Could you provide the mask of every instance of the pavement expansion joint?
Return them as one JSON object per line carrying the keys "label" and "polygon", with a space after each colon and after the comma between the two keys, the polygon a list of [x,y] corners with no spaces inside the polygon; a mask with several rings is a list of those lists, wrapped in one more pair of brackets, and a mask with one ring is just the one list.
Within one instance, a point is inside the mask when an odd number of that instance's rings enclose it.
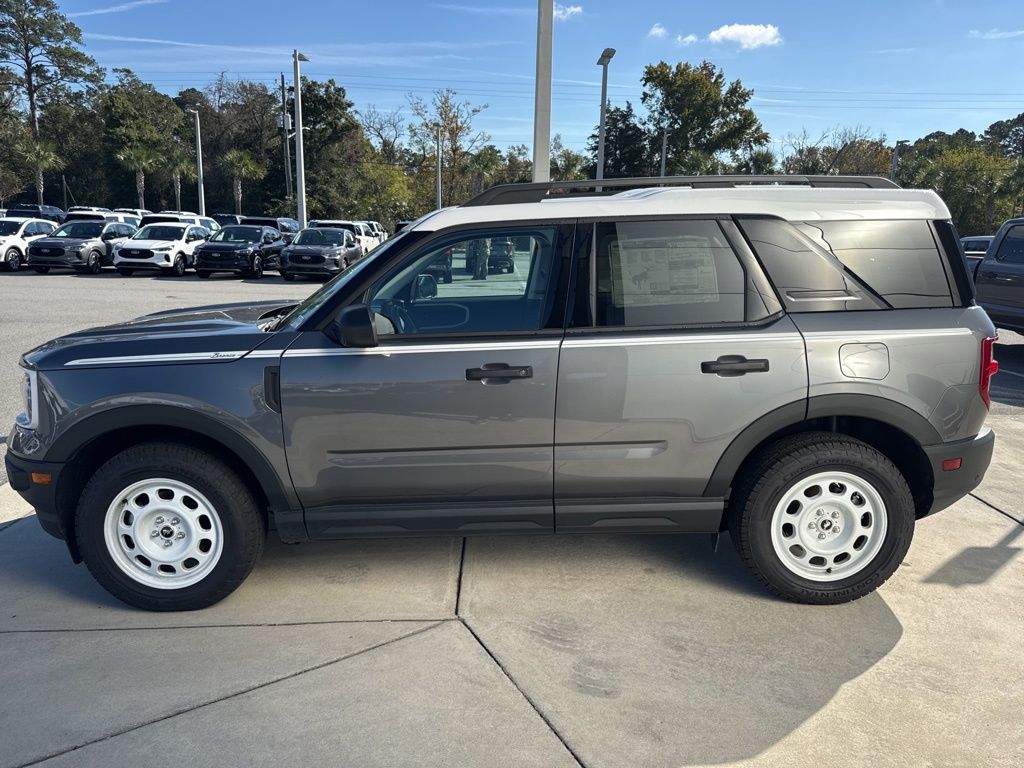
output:
{"label": "pavement expansion joint", "polygon": [[999,507],[974,493],[970,493],[969,496],[996,512],[1011,520],[1019,525],[1024,525],[1024,521],[1007,512]]}
{"label": "pavement expansion joint", "polygon": [[467,542],[466,536],[462,538],[459,565],[456,586],[455,615],[458,618],[460,614],[460,606],[464,566]]}
{"label": "pavement expansion joint", "polygon": [[245,628],[263,628],[341,625],[422,623],[431,621],[435,624],[458,620],[454,617],[444,616],[442,617],[422,617],[371,619],[350,619],[286,622],[255,622],[251,623],[197,624],[154,626],[116,627],[54,628],[0,629],[0,635],[56,633],[140,632],[145,631],[228,629]]}
{"label": "pavement expansion joint", "polygon": [[373,645],[277,678],[242,689],[193,706],[185,707],[175,711],[88,741],[83,742],[67,749],[62,749],[19,765],[13,768],[27,768],[92,745],[106,741],[170,719],[220,703],[309,673],[314,672],[424,633],[443,625],[445,621],[439,621],[429,625]]}

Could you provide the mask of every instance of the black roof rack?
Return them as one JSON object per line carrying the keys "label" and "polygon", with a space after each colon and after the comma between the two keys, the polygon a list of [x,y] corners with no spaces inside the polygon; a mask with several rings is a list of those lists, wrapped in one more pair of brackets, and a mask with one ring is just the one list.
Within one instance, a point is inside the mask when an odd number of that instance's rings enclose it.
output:
{"label": "black roof rack", "polygon": [[610,195],[629,189],[675,186],[698,188],[731,188],[756,185],[794,185],[824,188],[899,189],[898,185],[888,179],[869,176],[811,175],[707,175],[637,178],[592,179],[582,180],[498,185],[482,192],[466,202],[462,206],[476,206],[539,202],[547,198],[556,197]]}

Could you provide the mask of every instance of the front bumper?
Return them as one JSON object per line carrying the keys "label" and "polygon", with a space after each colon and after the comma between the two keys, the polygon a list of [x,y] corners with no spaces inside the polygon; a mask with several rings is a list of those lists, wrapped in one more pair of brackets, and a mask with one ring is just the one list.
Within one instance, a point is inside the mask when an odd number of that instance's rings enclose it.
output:
{"label": "front bumper", "polygon": [[[991,429],[986,428],[974,438],[953,442],[923,447],[931,467],[934,480],[933,501],[929,514],[946,508],[968,494],[981,483],[990,464],[994,447],[995,436]],[[960,468],[955,470],[943,470],[943,461],[961,459]]]}
{"label": "front bumper", "polygon": [[279,272],[283,274],[309,275],[332,276],[338,274],[343,268],[332,262],[326,262],[314,264],[290,261],[282,261]]}
{"label": "front bumper", "polygon": [[[5,457],[5,468],[11,487],[17,492],[35,509],[37,518],[44,531],[57,538],[67,540],[65,525],[59,510],[58,491],[64,464],[60,463],[32,461],[20,458],[8,451]],[[43,484],[34,482],[33,475],[49,475],[51,482]],[[73,557],[77,557],[77,553],[72,551]]]}
{"label": "front bumper", "polygon": [[134,259],[117,255],[115,256],[113,261],[115,268],[123,269],[142,270],[167,270],[173,268],[173,260],[172,253],[161,253],[152,257],[141,259]]}
{"label": "front bumper", "polygon": [[30,267],[40,266],[53,267],[77,268],[85,265],[81,252],[66,252],[62,255],[41,255],[35,254],[30,251],[27,260],[27,265]]}
{"label": "front bumper", "polygon": [[[232,256],[231,258],[212,258],[209,256],[197,255],[195,263],[196,270],[208,272],[225,272],[238,273],[247,272],[251,267],[251,255]],[[265,269],[269,266],[265,263]]]}

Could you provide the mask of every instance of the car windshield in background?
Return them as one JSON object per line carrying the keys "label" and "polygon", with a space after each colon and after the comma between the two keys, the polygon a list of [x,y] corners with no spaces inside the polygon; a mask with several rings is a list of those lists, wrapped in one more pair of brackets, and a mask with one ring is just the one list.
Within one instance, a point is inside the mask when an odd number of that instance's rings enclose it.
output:
{"label": "car windshield in background", "polygon": [[12,235],[16,233],[21,225],[21,222],[13,221],[0,221],[0,236]]}
{"label": "car windshield in background", "polygon": [[292,243],[296,245],[317,246],[341,246],[343,243],[343,234],[340,230],[318,229],[305,229],[300,232]]}
{"label": "car windshield in background", "polygon": [[99,237],[104,227],[105,223],[101,221],[94,222],[90,221],[75,221],[61,226],[52,233],[51,237],[84,239]]}
{"label": "car windshield in background", "polygon": [[181,239],[184,231],[184,227],[177,226],[157,225],[148,225],[135,233],[131,239],[140,240],[149,240],[172,241]]}
{"label": "car windshield in background", "polygon": [[221,229],[212,236],[211,241],[216,242],[237,242],[248,243],[261,241],[262,231],[259,227],[251,226],[230,226]]}

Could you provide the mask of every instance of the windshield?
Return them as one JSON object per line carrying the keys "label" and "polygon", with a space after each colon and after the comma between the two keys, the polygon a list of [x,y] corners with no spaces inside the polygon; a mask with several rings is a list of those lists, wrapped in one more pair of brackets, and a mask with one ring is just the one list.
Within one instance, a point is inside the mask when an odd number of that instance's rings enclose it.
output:
{"label": "windshield", "polygon": [[104,227],[104,222],[80,221],[75,221],[61,226],[52,233],[51,237],[62,238],[86,239],[99,237]]}
{"label": "windshield", "polygon": [[17,221],[0,221],[0,236],[12,235],[17,233],[22,223]]}
{"label": "windshield", "polygon": [[230,226],[218,230],[211,238],[211,242],[229,242],[248,243],[259,242],[262,237],[262,228],[253,226]]}
{"label": "windshield", "polygon": [[287,326],[298,327],[323,306],[354,277],[372,265],[378,264],[381,259],[388,259],[390,253],[396,245],[400,245],[407,240],[407,234],[402,234],[390,240],[386,243],[373,251],[371,256],[361,259],[341,272],[322,287],[296,306],[290,313],[274,326],[275,330]]}
{"label": "windshield", "polygon": [[164,225],[147,225],[132,235],[131,239],[138,240],[174,241],[179,240],[183,237],[185,227]]}
{"label": "windshield", "polygon": [[293,241],[293,245],[320,246],[343,246],[344,236],[343,232],[339,230],[310,228],[302,230]]}
{"label": "windshield", "polygon": [[343,222],[320,221],[313,225],[319,228],[330,228],[341,229],[356,233],[357,231],[356,227],[353,223]]}

